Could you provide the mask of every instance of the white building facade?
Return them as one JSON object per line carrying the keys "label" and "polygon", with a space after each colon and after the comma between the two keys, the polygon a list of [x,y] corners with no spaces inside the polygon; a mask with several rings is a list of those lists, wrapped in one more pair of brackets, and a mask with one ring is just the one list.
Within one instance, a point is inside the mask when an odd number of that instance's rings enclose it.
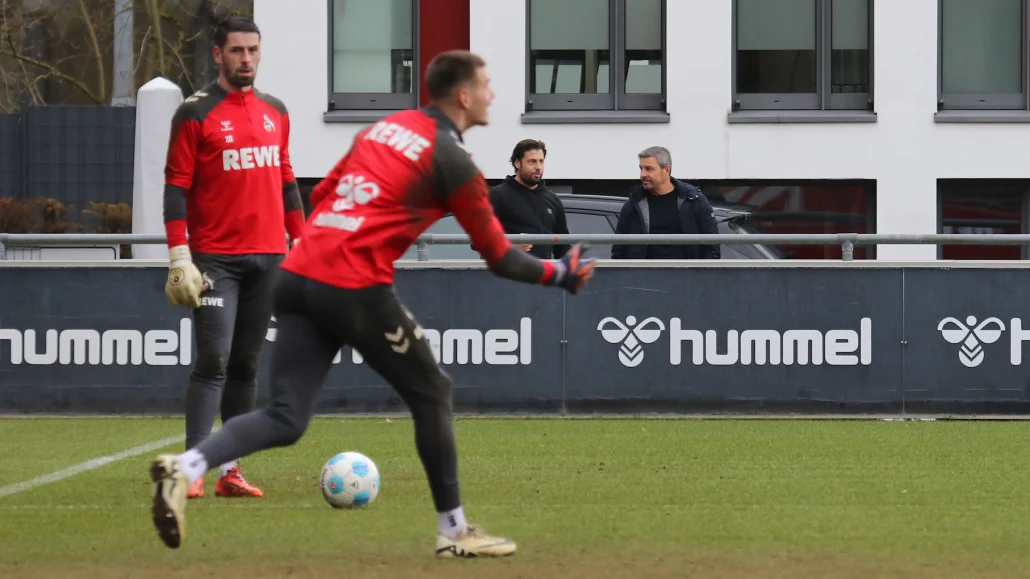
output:
{"label": "white building facade", "polygon": [[[258,86],[284,100],[291,116],[291,157],[298,177],[317,180],[345,153],[353,134],[390,111],[425,104],[418,78],[432,54],[446,48],[467,48],[486,58],[496,94],[489,126],[471,129],[465,138],[487,179],[498,180],[513,172],[508,160],[515,142],[530,137],[547,143],[546,179],[554,189],[587,193],[622,193],[637,177],[637,152],[657,144],[672,151],[674,177],[700,184],[707,194],[757,206],[758,229],[771,232],[1026,232],[1030,183],[1030,116],[1027,91],[1027,0],[303,0],[255,0],[255,16],[264,36]],[[933,246],[883,246],[863,256],[879,259],[1026,258],[1023,248],[937,248]]]}

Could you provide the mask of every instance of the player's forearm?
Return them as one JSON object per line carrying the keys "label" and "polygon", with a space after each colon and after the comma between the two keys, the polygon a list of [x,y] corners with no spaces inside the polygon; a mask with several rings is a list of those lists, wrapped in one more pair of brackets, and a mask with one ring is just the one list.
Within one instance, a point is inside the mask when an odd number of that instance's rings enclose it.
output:
{"label": "player's forearm", "polygon": [[283,185],[284,217],[284,222],[285,228],[291,240],[295,240],[300,238],[304,223],[304,217],[303,206],[298,186],[296,181],[292,181]]}
{"label": "player's forearm", "polygon": [[166,185],[164,192],[164,222],[168,247],[172,248],[187,245],[187,227],[186,223],[187,211],[186,191],[181,187],[173,185]]}
{"label": "player's forearm", "polygon": [[553,264],[542,261],[514,246],[510,246],[500,259],[489,264],[490,269],[495,275],[515,281],[532,284],[539,284],[544,285],[548,284],[553,280],[556,270]]}

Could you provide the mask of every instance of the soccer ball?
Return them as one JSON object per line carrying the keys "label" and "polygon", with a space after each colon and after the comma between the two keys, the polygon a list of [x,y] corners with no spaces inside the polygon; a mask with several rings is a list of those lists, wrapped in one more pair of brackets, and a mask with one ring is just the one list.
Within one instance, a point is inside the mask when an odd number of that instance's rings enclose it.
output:
{"label": "soccer ball", "polygon": [[370,505],[377,497],[380,485],[380,475],[374,462],[366,456],[357,452],[343,452],[329,459],[322,468],[320,479],[321,490],[324,498],[329,505],[335,508],[361,508]]}

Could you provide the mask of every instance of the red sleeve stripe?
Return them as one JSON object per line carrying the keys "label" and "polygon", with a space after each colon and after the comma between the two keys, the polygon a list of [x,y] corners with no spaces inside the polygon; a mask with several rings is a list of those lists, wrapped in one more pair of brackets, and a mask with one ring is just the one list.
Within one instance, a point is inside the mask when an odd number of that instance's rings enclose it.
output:
{"label": "red sleeve stripe", "polygon": [[541,285],[545,285],[551,282],[554,277],[556,271],[556,267],[553,263],[546,261],[542,261],[543,269],[543,273],[539,282]]}
{"label": "red sleeve stripe", "polygon": [[167,240],[167,244],[169,248],[187,244],[187,225],[185,220],[173,220],[165,223],[165,227]]}
{"label": "red sleeve stripe", "polygon": [[299,209],[286,212],[285,217],[285,227],[291,239],[297,239],[300,237],[304,224],[304,211]]}

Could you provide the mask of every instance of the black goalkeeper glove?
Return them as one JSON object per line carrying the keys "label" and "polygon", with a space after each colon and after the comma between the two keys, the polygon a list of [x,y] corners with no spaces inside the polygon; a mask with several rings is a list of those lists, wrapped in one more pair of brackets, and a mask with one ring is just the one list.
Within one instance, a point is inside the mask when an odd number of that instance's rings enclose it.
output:
{"label": "black goalkeeper glove", "polygon": [[586,252],[589,246],[582,244],[575,244],[555,265],[555,274],[548,285],[561,287],[574,295],[593,277],[594,269],[596,260],[592,258],[585,260],[581,256]]}

